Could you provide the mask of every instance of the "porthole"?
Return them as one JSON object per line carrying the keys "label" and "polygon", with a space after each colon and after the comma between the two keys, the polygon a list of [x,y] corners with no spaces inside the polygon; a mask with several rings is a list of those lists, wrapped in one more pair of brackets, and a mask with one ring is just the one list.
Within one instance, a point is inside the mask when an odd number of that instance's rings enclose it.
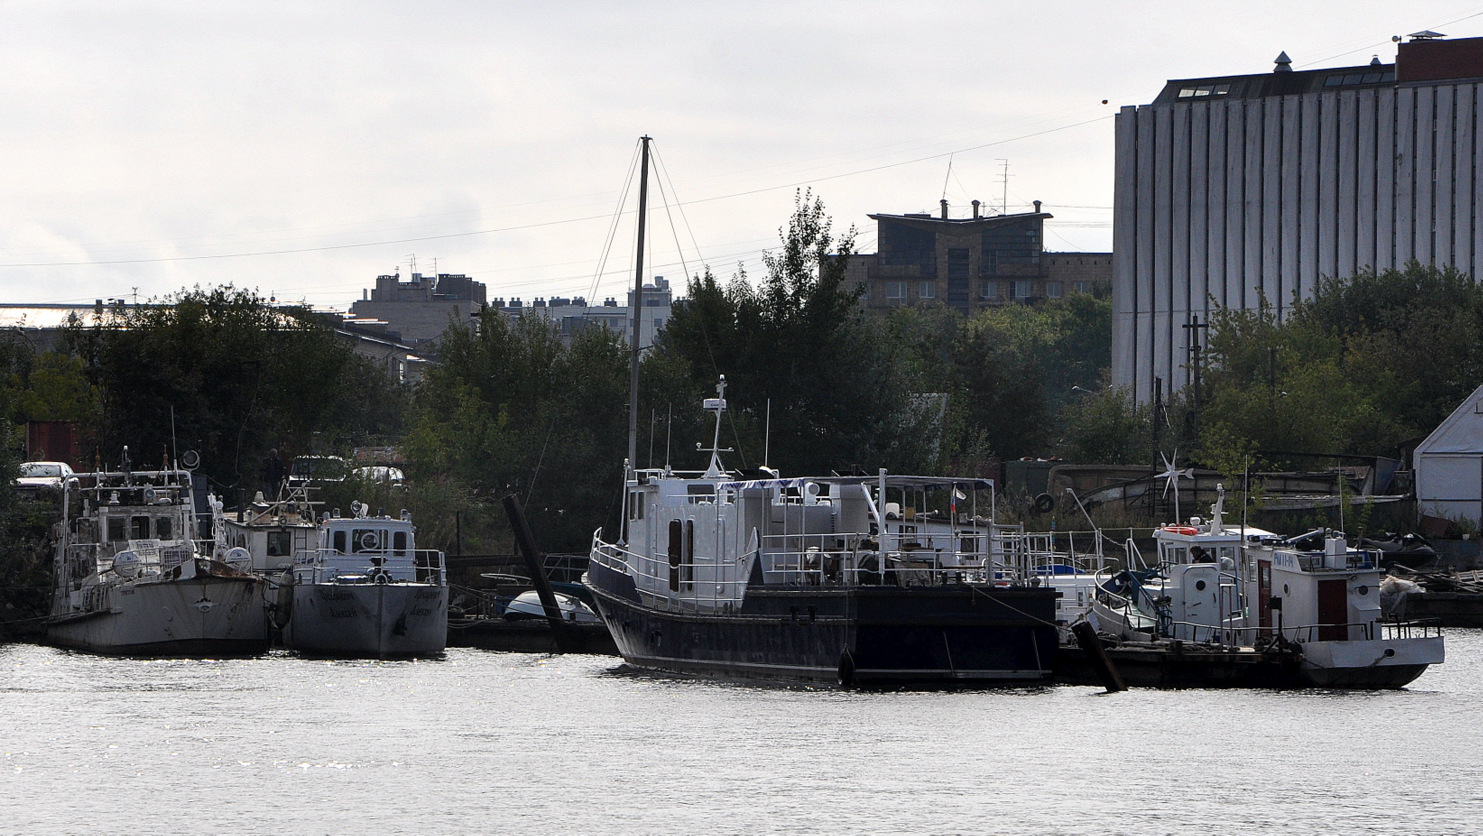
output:
{"label": "porthole", "polygon": [[1289,584],[1284,584],[1283,589],[1284,595],[1290,594]]}
{"label": "porthole", "polygon": [[1367,585],[1362,585],[1357,588],[1358,595],[1363,596],[1367,595],[1369,590]]}
{"label": "porthole", "polygon": [[1206,580],[1198,580],[1195,585],[1196,591],[1204,591],[1207,585]]}

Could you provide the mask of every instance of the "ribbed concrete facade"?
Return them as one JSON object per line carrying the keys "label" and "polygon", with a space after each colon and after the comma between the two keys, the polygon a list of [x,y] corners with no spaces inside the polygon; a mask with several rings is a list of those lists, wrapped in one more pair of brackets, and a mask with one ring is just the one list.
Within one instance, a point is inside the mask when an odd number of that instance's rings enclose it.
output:
{"label": "ribbed concrete facade", "polygon": [[[1372,85],[1350,90],[1328,81],[1330,89],[1293,95],[1194,98],[1125,108],[1117,115],[1114,244],[1113,381],[1147,402],[1159,377],[1166,393],[1190,383],[1187,322],[1196,314],[1203,323],[1218,306],[1253,308],[1262,294],[1283,314],[1297,297],[1310,297],[1319,278],[1403,266],[1409,260],[1450,265],[1477,277],[1483,253],[1477,174],[1483,167],[1480,116],[1483,112],[1483,85],[1475,81]],[[1179,97],[1200,95],[1187,88]]]}

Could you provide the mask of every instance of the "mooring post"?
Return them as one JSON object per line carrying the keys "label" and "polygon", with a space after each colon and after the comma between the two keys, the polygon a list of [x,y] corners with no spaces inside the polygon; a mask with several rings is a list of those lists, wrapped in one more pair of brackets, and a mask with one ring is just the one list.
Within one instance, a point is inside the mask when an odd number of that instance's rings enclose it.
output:
{"label": "mooring post", "polygon": [[1084,620],[1073,625],[1072,630],[1089,663],[1097,673],[1107,692],[1112,693],[1127,690],[1127,687],[1112,662],[1091,624]]}
{"label": "mooring post", "polygon": [[558,651],[564,653],[575,651],[553,590],[545,573],[543,557],[538,548],[518,497],[512,494],[505,497],[504,506],[534,586],[540,598],[544,612],[550,625]]}

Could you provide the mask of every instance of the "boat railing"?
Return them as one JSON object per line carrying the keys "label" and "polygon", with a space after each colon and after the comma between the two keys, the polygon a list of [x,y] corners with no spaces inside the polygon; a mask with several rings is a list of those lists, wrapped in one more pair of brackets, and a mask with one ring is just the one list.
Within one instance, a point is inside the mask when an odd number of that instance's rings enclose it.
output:
{"label": "boat railing", "polygon": [[1440,638],[1443,634],[1441,622],[1438,618],[1409,621],[1389,620],[1381,622],[1381,637],[1388,640],[1418,638]]}
{"label": "boat railing", "polygon": [[1342,554],[1331,555],[1320,552],[1297,552],[1293,554],[1300,570],[1304,572],[1317,572],[1321,571],[1374,569],[1377,564],[1372,553],[1364,550],[1349,550]]}
{"label": "boat railing", "polygon": [[608,543],[601,539],[602,530],[598,529],[593,534],[591,547],[589,551],[590,560],[620,573],[627,573],[630,569],[630,556],[638,557],[637,553],[632,552],[618,544]]}
{"label": "boat railing", "polygon": [[400,582],[420,583],[438,586],[446,585],[446,561],[442,551],[420,549],[405,551],[372,551],[346,554],[330,547],[300,550],[294,557],[293,573],[298,583],[377,583]]}
{"label": "boat railing", "polygon": [[[1356,622],[1292,626],[1284,625],[1280,631],[1287,640],[1299,642],[1332,641],[1372,641],[1377,639],[1426,638],[1442,636],[1441,624],[1435,618],[1408,622],[1375,620]],[[1343,636],[1334,636],[1341,631]]]}
{"label": "boat railing", "polygon": [[[952,584],[990,582],[992,570],[1000,569],[981,551],[961,551],[940,545],[951,538],[914,533],[877,535],[861,534],[806,534],[788,533],[761,537],[761,548],[767,581],[802,586],[935,586]],[[994,572],[1002,583],[1021,582],[1019,573]]]}
{"label": "boat railing", "polygon": [[[1300,644],[1323,641],[1365,641],[1442,637],[1441,625],[1434,619],[1413,622],[1371,621],[1342,623],[1271,627],[1241,625],[1239,619],[1233,619],[1230,624],[1218,626],[1208,624],[1176,621],[1170,622],[1171,633],[1163,638],[1175,637],[1185,641],[1225,648],[1260,646],[1273,641],[1280,635],[1283,640]],[[1338,630],[1344,634],[1337,638],[1332,635]]]}
{"label": "boat railing", "polygon": [[926,547],[923,540],[907,537],[850,534],[806,535],[791,533],[761,537],[756,549],[720,565],[708,559],[671,561],[663,554],[651,557],[593,536],[591,562],[630,576],[645,603],[656,608],[679,611],[719,611],[740,603],[750,580],[753,560],[762,559],[765,582],[802,587],[941,586],[969,583],[995,583],[1006,586],[1020,581],[1005,574],[996,577],[983,551],[969,553]]}
{"label": "boat railing", "polygon": [[1070,531],[1026,532],[1019,526],[1001,526],[996,528],[991,538],[990,552],[995,563],[1011,568],[1026,579],[1058,574],[1093,574],[1107,567],[1108,561],[1101,549],[1103,534],[1097,531],[1085,532]]}

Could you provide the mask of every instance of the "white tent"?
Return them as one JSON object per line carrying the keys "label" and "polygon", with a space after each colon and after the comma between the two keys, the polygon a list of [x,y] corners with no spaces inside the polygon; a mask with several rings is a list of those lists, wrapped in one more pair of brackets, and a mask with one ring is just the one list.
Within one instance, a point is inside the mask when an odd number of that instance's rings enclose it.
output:
{"label": "white tent", "polygon": [[1419,510],[1422,514],[1478,524],[1483,523],[1483,386],[1479,386],[1417,447],[1414,454],[1415,483]]}

